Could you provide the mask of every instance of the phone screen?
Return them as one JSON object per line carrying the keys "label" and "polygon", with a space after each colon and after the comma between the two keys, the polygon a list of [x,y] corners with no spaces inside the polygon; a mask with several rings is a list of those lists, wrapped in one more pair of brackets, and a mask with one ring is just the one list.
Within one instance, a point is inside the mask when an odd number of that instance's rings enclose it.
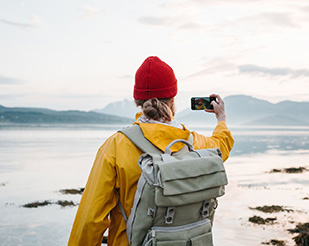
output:
{"label": "phone screen", "polygon": [[191,109],[194,110],[198,110],[213,109],[213,106],[210,104],[211,102],[216,100],[216,98],[214,97],[192,97],[191,100]]}

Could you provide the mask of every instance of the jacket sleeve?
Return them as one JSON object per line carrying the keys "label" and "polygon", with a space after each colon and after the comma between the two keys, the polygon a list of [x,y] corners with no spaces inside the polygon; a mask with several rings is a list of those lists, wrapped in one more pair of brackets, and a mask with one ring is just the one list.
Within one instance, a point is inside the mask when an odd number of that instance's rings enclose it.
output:
{"label": "jacket sleeve", "polygon": [[109,225],[108,213],[118,204],[118,196],[115,190],[116,181],[115,160],[115,144],[112,136],[104,143],[98,151],[84,191],[73,225],[68,245],[71,246],[77,246],[86,245],[88,246],[101,245],[103,235]]}
{"label": "jacket sleeve", "polygon": [[233,146],[234,142],[234,140],[229,129],[227,127],[224,121],[220,121],[215,128],[211,137],[206,137],[193,131],[192,134],[194,139],[193,144],[193,145],[195,149],[209,148],[218,148],[221,150],[223,157],[223,161],[226,161]]}

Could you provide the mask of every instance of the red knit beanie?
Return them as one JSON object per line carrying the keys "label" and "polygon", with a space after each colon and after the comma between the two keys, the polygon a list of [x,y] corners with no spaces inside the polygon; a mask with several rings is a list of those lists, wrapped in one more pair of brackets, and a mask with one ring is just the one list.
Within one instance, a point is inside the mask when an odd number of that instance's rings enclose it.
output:
{"label": "red knit beanie", "polygon": [[177,80],[173,71],[171,67],[157,57],[155,56],[151,56],[146,59],[139,68],[136,73],[135,78],[134,93],[133,97],[137,100],[146,100],[152,98],[173,98],[177,93]]}

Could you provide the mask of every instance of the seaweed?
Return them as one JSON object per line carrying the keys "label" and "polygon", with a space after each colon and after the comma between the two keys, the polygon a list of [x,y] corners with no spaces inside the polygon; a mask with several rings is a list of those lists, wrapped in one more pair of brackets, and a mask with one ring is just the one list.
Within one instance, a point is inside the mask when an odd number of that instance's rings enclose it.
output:
{"label": "seaweed", "polygon": [[76,204],[72,201],[71,201],[63,200],[65,201],[59,200],[55,203],[57,204],[61,206],[61,207],[72,206],[76,206]]}
{"label": "seaweed", "polygon": [[78,189],[64,189],[60,190],[60,193],[65,194],[74,194],[72,195],[78,194],[82,194],[84,192],[84,188],[80,188]]}
{"label": "seaweed", "polygon": [[47,200],[44,200],[46,201],[40,202],[38,201],[22,205],[23,207],[28,208],[35,208],[43,206],[46,206],[51,204],[53,203]]}
{"label": "seaweed", "polygon": [[280,169],[273,169],[269,172],[272,173],[282,172],[282,170]]}
{"label": "seaweed", "polygon": [[299,223],[296,227],[295,229],[288,229],[289,232],[295,234],[293,233],[298,233],[298,235],[294,237],[293,238],[293,239],[297,246],[309,246],[309,223],[305,223],[303,224]]}
{"label": "seaweed", "polygon": [[251,222],[257,224],[265,224],[274,223],[275,220],[277,220],[277,218],[269,218],[263,219],[262,217],[258,216],[252,216],[254,217],[250,217],[249,220]]}
{"label": "seaweed", "polygon": [[268,242],[265,242],[261,244],[270,245],[285,246],[286,245],[284,241],[276,239],[272,239]]}
{"label": "seaweed", "polygon": [[42,202],[37,201],[35,202],[29,203],[22,205],[22,207],[29,208],[35,208],[49,205],[56,204],[62,206],[60,207],[72,206],[76,206],[76,204],[72,201],[71,201],[63,200],[65,201],[59,200],[57,202],[53,202],[48,200],[46,200]]}
{"label": "seaweed", "polygon": [[290,167],[292,168],[277,169],[273,169],[269,172],[272,173],[277,173],[279,172],[292,174],[290,173],[304,173],[302,172],[307,171],[309,170],[305,167]]}
{"label": "seaweed", "polygon": [[265,213],[269,213],[284,212],[293,212],[293,210],[291,209],[287,209],[282,206],[277,205],[273,205],[269,206],[265,205],[263,206],[259,206],[254,208],[248,207],[253,210],[257,210]]}
{"label": "seaweed", "polygon": [[286,168],[283,170],[287,173],[303,173],[301,172],[308,170],[304,167],[300,167],[296,168]]}

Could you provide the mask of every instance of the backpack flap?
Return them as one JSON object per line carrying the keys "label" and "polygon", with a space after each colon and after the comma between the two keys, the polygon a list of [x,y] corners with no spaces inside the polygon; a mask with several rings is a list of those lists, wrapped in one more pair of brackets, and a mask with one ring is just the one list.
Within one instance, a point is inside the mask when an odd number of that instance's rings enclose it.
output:
{"label": "backpack flap", "polygon": [[196,157],[199,155],[198,151],[192,151],[180,156],[175,157],[171,156],[169,157],[175,159],[166,163],[163,162],[157,163],[158,169],[157,178],[160,182],[160,184],[155,191],[155,201],[158,206],[178,206],[203,201],[218,197],[224,195],[224,185],[228,184],[227,178],[222,160],[215,149],[211,149],[203,156]]}

